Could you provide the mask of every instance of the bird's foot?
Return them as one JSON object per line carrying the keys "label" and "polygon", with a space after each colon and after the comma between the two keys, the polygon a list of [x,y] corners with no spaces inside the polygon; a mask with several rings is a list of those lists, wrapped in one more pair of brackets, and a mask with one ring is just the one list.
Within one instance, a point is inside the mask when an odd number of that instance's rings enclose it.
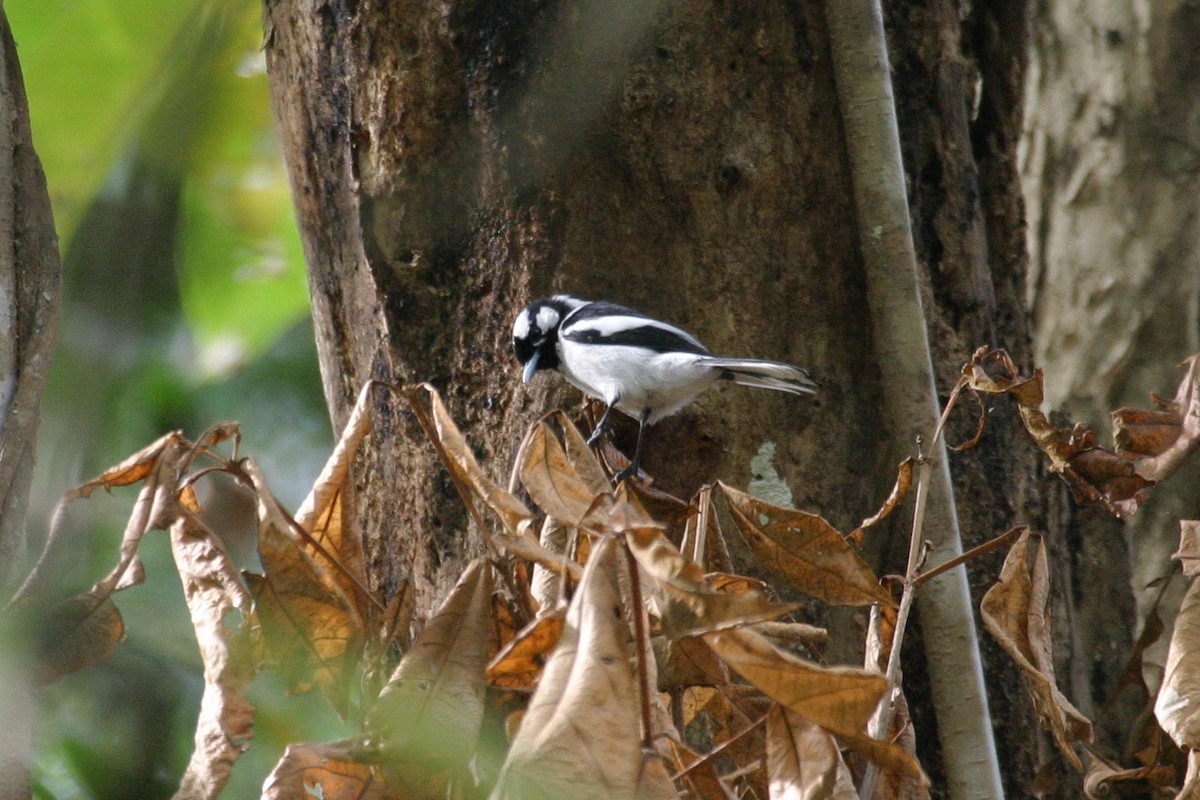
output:
{"label": "bird's foot", "polygon": [[607,434],[611,434],[611,428],[607,423],[603,423],[596,426],[596,427],[586,441],[586,444],[590,447],[598,444],[603,435]]}
{"label": "bird's foot", "polygon": [[638,477],[641,473],[639,466],[636,464],[631,464],[614,475],[613,479],[616,484],[629,479]]}

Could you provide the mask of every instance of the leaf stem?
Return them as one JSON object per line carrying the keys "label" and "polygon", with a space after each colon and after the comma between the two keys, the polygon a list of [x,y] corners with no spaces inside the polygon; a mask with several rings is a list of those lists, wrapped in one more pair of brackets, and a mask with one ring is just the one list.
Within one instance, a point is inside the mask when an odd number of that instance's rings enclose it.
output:
{"label": "leaf stem", "polygon": [[636,659],[639,690],[643,748],[651,748],[653,743],[653,731],[649,693],[650,689],[646,653],[650,646],[644,618],[645,611],[641,590],[638,563],[626,540],[622,548],[625,554],[630,578],[630,592],[636,647]]}

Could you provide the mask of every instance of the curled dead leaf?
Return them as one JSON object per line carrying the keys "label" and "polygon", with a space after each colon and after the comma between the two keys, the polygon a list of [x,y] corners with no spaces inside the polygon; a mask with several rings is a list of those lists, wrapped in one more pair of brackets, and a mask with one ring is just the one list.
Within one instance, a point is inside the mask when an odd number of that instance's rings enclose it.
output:
{"label": "curled dead leaf", "polygon": [[660,615],[665,635],[676,639],[716,630],[775,619],[796,609],[798,605],[771,602],[755,590],[730,593],[718,591],[711,586],[697,564],[683,557],[659,529],[630,530],[626,535],[626,541],[640,568],[653,579],[660,605]]}
{"label": "curled dead leaf", "polygon": [[858,527],[847,536],[852,539],[857,543],[861,541],[867,529],[886,519],[904,500],[911,488],[913,475],[916,459],[910,457],[905,459],[900,463],[896,480],[891,491],[878,511],[873,515],[862,521]]}
{"label": "curled dead leaf", "polygon": [[1144,765],[1136,768],[1124,768],[1094,752],[1089,750],[1087,770],[1084,777],[1084,792],[1087,797],[1099,799],[1113,796],[1113,792],[1122,790],[1115,784],[1123,784],[1126,790],[1142,795],[1153,795],[1155,791],[1170,786],[1175,778],[1175,770],[1170,766],[1159,764]]}
{"label": "curled dead leaf", "polygon": [[1181,531],[1179,548],[1171,557],[1180,560],[1184,576],[1193,577],[1200,573],[1200,520],[1180,520]]}
{"label": "curled dead leaf", "polygon": [[1044,374],[1038,369],[1032,378],[1022,378],[1006,351],[980,348],[962,371],[969,387],[980,393],[1009,395],[1017,401],[1019,413],[1028,432],[1050,461],[1050,469],[1063,477],[1079,502],[1101,502],[1117,517],[1134,513],[1146,499],[1153,486],[1175,472],[1182,461],[1200,445],[1200,353],[1181,364],[1186,372],[1171,402],[1152,397],[1159,409],[1151,410],[1123,408],[1113,412],[1114,439],[1117,451],[1096,447],[1094,434],[1079,425],[1068,430],[1053,425],[1041,410]]}
{"label": "curled dead leaf", "polygon": [[[332,452],[308,495],[297,510],[294,520],[295,525],[302,534],[299,544],[317,561],[325,565],[323,580],[336,585],[339,594],[352,604],[359,620],[367,620],[376,612],[383,610],[368,587],[365,556],[360,535],[349,526],[343,514],[343,505],[351,479],[350,469],[360,445],[371,430],[370,395],[377,382],[367,381],[361,390],[345,426]],[[256,488],[265,492],[265,482],[260,475]]]}
{"label": "curled dead leaf", "polygon": [[494,482],[481,468],[470,446],[454,421],[436,389],[428,384],[421,384],[405,391],[405,398],[421,423],[444,464],[469,511],[477,518],[482,534],[488,533],[477,516],[475,501],[481,501],[496,514],[506,532],[511,536],[528,535],[528,527],[533,516],[517,498]]}
{"label": "curled dead leaf", "polygon": [[1137,474],[1150,482],[1160,482],[1175,472],[1184,459],[1200,445],[1200,353],[1182,362],[1185,372],[1172,400],[1168,402],[1153,398],[1160,407],[1159,411],[1146,412],[1134,409],[1120,409],[1113,412],[1114,436],[1118,448],[1137,456]]}
{"label": "curled dead leaf", "polygon": [[1193,579],[1180,608],[1172,633],[1164,676],[1155,705],[1155,714],[1163,730],[1181,747],[1194,751],[1200,748],[1200,581]]}
{"label": "curled dead leaf", "polygon": [[255,710],[245,696],[258,667],[258,623],[251,606],[250,598],[240,581],[236,570],[214,534],[201,528],[194,517],[184,515],[170,529],[172,550],[184,590],[203,664],[204,690],[194,738],[195,747],[175,797],[179,800],[216,800],[226,784],[235,761],[250,746]]}
{"label": "curled dead leaf", "polygon": [[[520,471],[522,483],[536,504],[543,512],[572,526],[578,527],[599,496],[577,470],[562,445],[553,434],[546,423],[542,422],[537,425],[527,443]],[[602,493],[608,493],[610,489],[606,485]]]}
{"label": "curled dead leaf", "polygon": [[[1026,530],[1009,551],[996,584],[989,589],[981,603],[981,612],[985,625],[1001,646],[1014,660],[1027,680],[1034,700],[1034,708],[1043,727],[1050,732],[1063,755],[1079,770],[1083,766],[1071,745],[1078,742],[1086,743],[1092,741],[1092,723],[1069,702],[1056,685],[1052,653],[1051,620],[1048,607],[1050,589],[1046,550],[1043,540]],[[1032,537],[1037,539],[1033,564],[1029,565],[1028,552]]]}

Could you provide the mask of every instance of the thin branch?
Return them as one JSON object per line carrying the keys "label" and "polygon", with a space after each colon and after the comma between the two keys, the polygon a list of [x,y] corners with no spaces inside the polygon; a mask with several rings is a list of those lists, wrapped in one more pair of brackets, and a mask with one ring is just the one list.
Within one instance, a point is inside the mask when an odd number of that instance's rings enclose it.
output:
{"label": "thin branch", "polygon": [[[883,385],[890,388],[885,409],[892,432],[905,438],[928,431],[941,418],[912,232],[880,0],[826,0],[825,7],[834,73],[850,168],[860,246],[867,280],[867,303]],[[964,570],[955,570],[926,585],[918,598],[922,614],[925,646],[934,707],[942,732],[942,756],[951,800],[1004,797],[988,708],[971,599]],[[961,553],[961,539],[944,442],[934,435],[920,486],[922,517],[928,516],[930,540],[945,558]],[[925,535],[914,519],[914,538]]]}

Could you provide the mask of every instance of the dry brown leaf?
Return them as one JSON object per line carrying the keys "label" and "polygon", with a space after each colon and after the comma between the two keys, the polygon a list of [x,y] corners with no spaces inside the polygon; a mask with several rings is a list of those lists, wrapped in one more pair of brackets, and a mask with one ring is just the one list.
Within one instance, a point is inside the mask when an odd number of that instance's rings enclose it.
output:
{"label": "dry brown leaf", "polygon": [[773,800],[858,800],[850,773],[833,738],[823,729],[780,705],[774,705],[768,715],[766,725],[766,751],[769,781],[769,796]]}
{"label": "dry brown leaf", "polygon": [[911,488],[914,469],[917,462],[915,458],[911,457],[905,459],[900,463],[896,481],[889,495],[885,500],[878,512],[861,522],[857,529],[851,532],[847,538],[853,539],[856,543],[860,543],[867,529],[886,519],[904,500]]}
{"label": "dry brown leaf", "polygon": [[546,422],[538,423],[528,442],[520,468],[521,481],[538,507],[545,513],[575,527],[579,526],[597,498],[593,490],[576,470],[563,447],[554,436]]}
{"label": "dry brown leaf", "polygon": [[734,712],[729,699],[719,688],[698,686],[685,688],[680,701],[680,715],[684,728],[690,727],[699,719],[703,719],[707,737],[715,741],[725,740],[733,735]]}
{"label": "dry brown leaf", "polygon": [[1200,573],[1200,520],[1180,520],[1181,531],[1179,549],[1171,556],[1181,562],[1183,574],[1188,577],[1194,577]]}
{"label": "dry brown leaf", "polygon": [[527,800],[573,798],[577,800],[633,798],[637,792],[642,766],[639,717],[634,699],[637,692],[630,662],[629,632],[620,603],[616,541],[607,537],[599,543],[589,559],[584,576],[568,610],[560,642],[545,669],[491,796],[493,800],[516,798]]}
{"label": "dry brown leaf", "polygon": [[[470,513],[476,518],[475,503],[478,499],[495,512],[506,534],[496,539],[496,544],[509,553],[556,571],[565,571],[577,580],[583,574],[579,565],[543,547],[531,533],[533,515],[517,498],[486,476],[435,389],[426,383],[406,391],[405,396],[442,460]],[[422,401],[422,394],[428,399],[428,409]]]}
{"label": "dry brown leaf", "polygon": [[828,643],[830,637],[827,629],[802,623],[772,622],[763,622],[749,626],[755,631],[771,639],[790,644],[801,645],[811,648],[815,646]]}
{"label": "dry brown leaf", "polygon": [[85,667],[101,663],[109,657],[124,634],[124,622],[110,595],[98,595],[88,592],[68,599],[55,606],[43,623],[38,635],[39,656],[34,685],[44,685]]}
{"label": "dry brown leaf", "polygon": [[655,752],[643,752],[641,768],[638,778],[634,796],[635,800],[677,800],[677,795],[674,784],[667,769],[663,758]]}
{"label": "dry brown leaf", "polygon": [[[1018,411],[1028,432],[1050,461],[1049,470],[1060,474],[1071,488],[1078,502],[1102,502],[1116,517],[1134,513],[1146,499],[1155,482],[1167,474],[1163,469],[1169,462],[1172,471],[1185,453],[1176,447],[1159,462],[1144,455],[1132,457],[1096,446],[1094,433],[1079,425],[1069,430],[1054,426],[1040,409],[1043,398],[1043,372],[1038,368],[1032,378],[1021,378],[1014,363],[1006,352],[983,347],[978,350],[962,371],[969,387],[979,393],[1011,395],[1017,402]],[[1114,414],[1118,447],[1125,450],[1122,442],[1134,447],[1147,445],[1147,437],[1130,434],[1140,419],[1134,412],[1123,410]],[[1122,418],[1129,418],[1130,431],[1121,432]],[[1193,358],[1185,384],[1191,379],[1196,365]],[[1193,436],[1186,448],[1189,453],[1196,443]],[[1189,402],[1194,402],[1194,387],[1189,389]]]}
{"label": "dry brown leaf", "polygon": [[400,767],[405,785],[443,796],[445,779],[464,767],[474,754],[483,718],[486,687],[484,676],[491,638],[491,601],[493,593],[493,570],[486,559],[475,559],[404,657],[367,716],[366,727],[388,764]]}
{"label": "dry brown leaf", "polygon": [[256,671],[257,624],[249,596],[237,576],[237,572],[215,535],[203,529],[192,516],[183,515],[170,528],[172,551],[181,580],[204,667],[204,690],[195,732],[195,747],[175,798],[179,800],[215,800],[225,785],[235,761],[249,746],[253,729],[254,709],[245,696]]}
{"label": "dry brown leaf", "polygon": [[891,653],[898,616],[898,609],[877,605],[873,605],[870,610],[864,658],[864,667],[886,673]]}
{"label": "dry brown leaf", "polygon": [[263,633],[276,668],[286,677],[293,692],[304,692],[319,686],[342,716],[349,712],[350,681],[365,642],[364,623],[358,612],[359,605],[344,593],[345,584],[332,561],[315,551],[304,530],[287,514],[267,488],[264,476],[253,459],[246,459],[242,466],[255,491],[259,526],[259,555],[264,575],[247,574],[263,627]]}
{"label": "dry brown leaf", "polygon": [[1083,767],[1072,746],[1076,742],[1091,742],[1093,725],[1062,694],[1055,681],[1052,653],[1051,621],[1048,608],[1049,594],[1049,577],[1045,544],[1038,535],[1033,566],[1028,564],[1028,551],[1031,534],[1027,529],[1009,551],[996,584],[988,590],[981,603],[981,613],[986,626],[1001,646],[1014,660],[1028,681],[1036,712],[1043,727],[1050,732],[1063,755],[1079,770]]}
{"label": "dry brown leaf", "polygon": [[683,557],[660,530],[639,529],[627,532],[626,540],[640,567],[652,578],[661,597],[661,616],[664,633],[676,639],[725,628],[774,619],[797,609],[797,604],[772,603],[756,591],[749,590],[738,593],[719,592],[710,587],[698,564]]}
{"label": "dry brown leaf", "polygon": [[204,691],[197,723],[194,750],[175,797],[184,800],[209,800],[217,797],[225,785],[234,762],[248,746],[253,729],[253,708],[244,696],[257,667],[257,625],[250,596],[217,536],[203,526],[192,485],[183,481],[194,457],[220,440],[237,435],[237,424],[225,423],[211,428],[194,445],[175,432],[163,437],[98,477],[72,490],[60,504],[59,511],[72,500],[88,496],[96,488],[109,488],[144,482],[123,535],[117,566],[87,593],[61,606],[59,616],[51,622],[58,627],[55,662],[44,667],[43,678],[56,676],[105,656],[121,634],[121,620],[108,597],[115,591],[142,581],[142,568],[136,552],[147,530],[169,527],[172,548],[204,666]]}
{"label": "dry brown leaf", "polygon": [[111,572],[92,587],[91,592],[98,596],[106,596],[121,587],[132,585],[137,580],[125,574],[132,569],[135,575],[140,574],[136,552],[145,533],[151,529],[168,527],[179,509],[178,493],[180,480],[189,463],[193,445],[176,432],[164,436],[116,466],[72,490],[61,500],[55,514],[57,518],[65,506],[76,499],[89,497],[95,488],[111,489],[142,481],[144,484],[134,504],[122,538],[118,562]]}
{"label": "dry brown leaf", "polygon": [[886,769],[906,773],[922,783],[926,782],[923,772],[914,758],[896,745],[869,738],[866,725],[887,688],[887,680],[879,674],[849,667],[821,667],[776,649],[766,638],[750,630],[736,629],[704,635],[705,639],[729,666],[770,698],[835,735],[842,742]]}
{"label": "dry brown leaf", "polygon": [[1084,794],[1090,798],[1104,798],[1111,797],[1115,791],[1122,791],[1113,784],[1142,784],[1138,786],[1125,786],[1127,790],[1137,792],[1139,796],[1150,796],[1154,789],[1169,786],[1175,778],[1175,770],[1169,766],[1157,764],[1150,764],[1136,768],[1126,769],[1096,753],[1088,751],[1088,765],[1084,780]]}
{"label": "dry brown leaf", "polygon": [[697,512],[693,506],[674,496],[656,489],[644,482],[626,481],[618,485],[616,494],[619,498],[632,503],[646,512],[647,516],[672,531],[682,531],[687,522]]}
{"label": "dry brown leaf", "polygon": [[769,590],[768,583],[746,576],[723,573],[707,573],[704,577],[708,585],[714,590],[729,594],[737,594],[747,592],[755,592],[764,593]]}
{"label": "dry brown leaf", "polygon": [[[528,529],[532,516],[528,509],[514,496],[502,488],[484,473],[469,445],[450,415],[436,389],[428,384],[421,384],[407,391],[405,395],[411,407],[426,427],[432,442],[469,509],[473,509],[475,500],[480,500],[494,512],[509,536],[528,535]],[[422,394],[427,399],[428,409],[422,401]]]}
{"label": "dry brown leaf", "polygon": [[[551,609],[561,602],[565,603],[565,593],[563,581],[564,574],[562,570],[552,570],[535,563],[530,584],[530,594],[538,609]],[[546,549],[565,558],[569,556],[572,538],[579,534],[575,529],[568,528],[551,515],[544,518],[539,538],[539,544]]]}
{"label": "dry brown leaf", "polygon": [[[100,475],[72,489],[60,502],[61,506],[76,499],[89,497],[96,488],[102,488],[109,492],[112,488],[128,486],[142,481],[160,466],[164,454],[173,449],[184,451],[191,449],[191,443],[186,440],[178,430],[164,435],[154,442],[115,465],[107,469]],[[236,428],[222,428],[217,429],[223,434],[222,439],[236,434]],[[215,439],[209,443],[214,444],[221,439]]]}
{"label": "dry brown leaf", "polygon": [[890,593],[882,587],[871,569],[837,531],[819,516],[766,503],[723,483],[719,483],[739,531],[765,569],[798,590],[829,603],[845,605],[894,604]]}
{"label": "dry brown leaf", "polygon": [[1169,403],[1153,397],[1162,410],[1149,412],[1133,409],[1120,409],[1113,412],[1114,436],[1118,448],[1137,457],[1137,473],[1149,481],[1160,482],[1175,472],[1184,459],[1200,445],[1200,353],[1179,364],[1186,370],[1173,399]]}
{"label": "dry brown leaf", "polygon": [[316,797],[325,800],[405,800],[406,796],[389,786],[380,768],[354,760],[349,747],[341,743],[327,743],[290,744],[264,783],[261,800],[311,800]]}
{"label": "dry brown leaf", "polygon": [[486,677],[490,685],[508,688],[532,688],[537,682],[546,661],[559,640],[563,628],[566,606],[541,614],[518,633],[516,637],[495,656],[487,666]]}
{"label": "dry brown leaf", "polygon": [[[187,502],[181,502],[180,481],[199,448],[175,432],[162,437],[97,477],[74,488],[61,499],[55,510],[51,538],[56,535],[67,505],[78,499],[87,498],[97,488],[109,489],[144,482],[126,524],[115,567],[86,592],[60,603],[48,613],[48,619],[41,632],[39,645],[42,661],[37,670],[37,681],[45,683],[107,658],[123,634],[123,624],[119,612],[109,599],[113,593],[143,582],[145,571],[136,553],[146,532],[155,528],[165,529],[181,515],[195,509],[194,494],[189,487],[182,492]],[[200,442],[206,446],[236,434],[236,425],[225,423],[210,430]],[[18,595],[24,596],[43,579],[40,560]]]}
{"label": "dry brown leaf", "polygon": [[1176,618],[1170,643],[1164,676],[1155,705],[1155,714],[1163,730],[1181,747],[1193,750],[1200,749],[1200,663],[1200,580],[1193,579]]}
{"label": "dry brown leaf", "polygon": [[329,580],[338,583],[341,595],[354,602],[360,619],[369,619],[373,604],[373,596],[367,588],[366,565],[361,537],[347,527],[343,514],[343,504],[351,477],[350,469],[359,446],[371,430],[370,395],[376,383],[369,380],[362,388],[340,437],[311,490],[295,513],[295,522],[311,539],[300,543],[314,559],[326,561]]}
{"label": "dry brown leaf", "polygon": [[558,430],[569,461],[576,473],[594,496],[612,491],[612,487],[598,460],[576,425],[560,410],[550,414],[546,421],[554,423]]}
{"label": "dry brown leaf", "polygon": [[1188,754],[1187,765],[1184,785],[1176,795],[1174,800],[1200,800],[1200,753],[1192,749]]}
{"label": "dry brown leaf", "polygon": [[712,758],[702,756],[684,745],[668,738],[667,743],[675,764],[676,776],[690,792],[690,796],[707,800],[737,800],[737,796],[725,785],[717,771]]}
{"label": "dry brown leaf", "polygon": [[657,636],[650,639],[657,667],[657,687],[662,693],[694,686],[718,687],[728,683],[729,678],[721,663],[712,650],[700,639],[690,636],[675,641],[662,636]]}
{"label": "dry brown leaf", "polygon": [[[929,800],[930,796],[928,786],[910,775],[893,772],[888,772],[880,775],[874,786],[871,800]],[[916,734],[913,727],[905,695],[900,691],[895,694],[891,727],[887,738],[915,758],[916,754]]]}

